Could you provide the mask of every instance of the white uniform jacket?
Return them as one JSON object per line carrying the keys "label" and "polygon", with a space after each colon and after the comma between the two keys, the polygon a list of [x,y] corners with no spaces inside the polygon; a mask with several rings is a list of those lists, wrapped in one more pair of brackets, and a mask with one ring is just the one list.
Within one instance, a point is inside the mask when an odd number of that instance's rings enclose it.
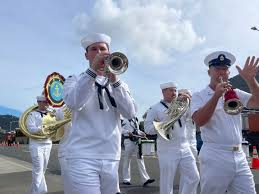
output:
{"label": "white uniform jacket", "polygon": [[[182,127],[178,121],[174,123],[173,129],[169,129],[169,133],[171,134],[172,138],[169,142],[163,139],[160,135],[158,135],[157,142],[158,148],[158,152],[161,151],[170,151],[171,149],[175,149],[188,146],[189,144],[186,137],[186,119],[191,116],[189,111],[188,111],[180,118]],[[159,102],[151,107],[148,111],[147,116],[144,123],[144,128],[146,133],[149,134],[157,134],[153,124],[153,121],[163,122],[167,117],[165,113],[167,109],[166,107]]]}
{"label": "white uniform jacket", "polygon": [[[63,95],[65,103],[72,111],[72,124],[71,131],[68,138],[68,143],[66,151],[66,158],[79,158],[102,159],[120,160],[120,149],[121,133],[120,114],[125,118],[132,118],[136,113],[136,108],[134,100],[131,96],[126,84],[120,81],[112,84],[108,82],[107,78],[101,76],[97,76],[93,70],[89,69],[79,76],[71,76],[66,79],[64,86],[64,93]],[[109,96],[108,91],[114,99],[117,106],[112,105],[112,102]]]}
{"label": "white uniform jacket", "polygon": [[[31,134],[35,134],[41,131],[42,121],[43,116],[41,112],[35,111],[34,111],[30,113],[26,121],[26,125],[28,129],[28,130]],[[49,139],[39,140],[35,140],[31,138],[30,139],[30,146],[36,146],[40,144],[52,144],[52,141]]]}
{"label": "white uniform jacket", "polygon": [[[242,143],[242,123],[241,114],[235,115],[230,115],[225,112],[223,108],[224,104],[223,98],[219,98],[217,105],[213,114],[209,121],[205,125],[201,126],[201,137],[204,142],[213,143],[229,146],[238,145]],[[204,106],[211,98],[214,94],[214,92],[208,85],[206,88],[199,92],[193,94],[192,98],[191,107],[191,115],[200,108]],[[246,106],[251,95],[251,94],[245,92],[238,89],[234,89],[244,106]]]}

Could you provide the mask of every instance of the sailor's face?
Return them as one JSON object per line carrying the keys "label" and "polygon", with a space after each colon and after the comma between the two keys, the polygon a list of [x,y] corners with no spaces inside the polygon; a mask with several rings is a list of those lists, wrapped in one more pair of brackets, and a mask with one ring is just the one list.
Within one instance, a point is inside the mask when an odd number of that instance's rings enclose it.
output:
{"label": "sailor's face", "polygon": [[163,95],[164,99],[166,102],[170,102],[177,96],[177,92],[176,88],[170,87],[172,88],[167,88],[162,90]]}
{"label": "sailor's face", "polygon": [[212,81],[218,83],[222,80],[220,80],[222,77],[223,81],[227,81],[230,73],[229,68],[226,66],[211,66],[208,71],[209,76],[210,76]]}
{"label": "sailor's face", "polygon": [[48,102],[46,101],[37,101],[39,109],[42,110],[46,110],[48,106]]}
{"label": "sailor's face", "polygon": [[100,53],[109,54],[109,50],[107,44],[102,42],[98,42],[96,43],[95,43],[91,45],[87,48],[87,52],[85,54],[86,58],[89,60],[90,64],[91,64],[94,59],[96,55]]}

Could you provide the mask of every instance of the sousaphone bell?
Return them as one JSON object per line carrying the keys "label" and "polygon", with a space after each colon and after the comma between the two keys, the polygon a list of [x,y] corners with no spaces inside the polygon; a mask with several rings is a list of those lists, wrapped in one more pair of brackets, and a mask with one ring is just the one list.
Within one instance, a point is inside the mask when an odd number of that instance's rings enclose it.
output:
{"label": "sousaphone bell", "polygon": [[[67,123],[71,122],[71,110],[66,107],[62,98],[63,94],[63,85],[65,80],[63,76],[58,73],[54,72],[55,73],[50,74],[47,78],[44,85],[44,93],[47,100],[50,106],[50,107],[47,108],[47,115],[43,117],[42,122],[41,130],[37,133],[30,133],[26,125],[26,122],[29,115],[32,111],[36,111],[38,109],[38,105],[35,105],[27,109],[21,116],[19,120],[19,126],[22,133],[26,136],[33,139],[41,140],[49,138],[53,141],[56,141],[61,140],[64,134],[64,127]],[[55,109],[53,108],[58,108],[60,107],[63,106],[62,109],[64,115],[64,119],[62,120],[57,120],[55,114]]]}

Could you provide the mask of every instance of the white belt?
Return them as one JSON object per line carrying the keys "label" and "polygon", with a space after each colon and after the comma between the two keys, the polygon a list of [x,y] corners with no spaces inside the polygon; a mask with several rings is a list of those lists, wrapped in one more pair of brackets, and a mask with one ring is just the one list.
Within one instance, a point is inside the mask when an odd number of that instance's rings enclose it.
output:
{"label": "white belt", "polygon": [[213,143],[204,142],[204,146],[208,146],[209,147],[223,150],[237,152],[235,151],[240,151],[242,150],[242,146],[241,144],[233,145],[225,145]]}

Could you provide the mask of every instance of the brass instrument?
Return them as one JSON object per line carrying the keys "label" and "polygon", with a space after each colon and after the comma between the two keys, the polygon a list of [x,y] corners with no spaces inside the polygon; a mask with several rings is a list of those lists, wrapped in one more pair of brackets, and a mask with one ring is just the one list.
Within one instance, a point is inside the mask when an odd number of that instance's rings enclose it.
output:
{"label": "brass instrument", "polygon": [[169,140],[173,137],[170,137],[169,131],[173,126],[176,121],[181,118],[188,109],[190,104],[190,100],[188,97],[184,96],[180,95],[182,96],[179,96],[171,102],[166,112],[167,116],[165,120],[166,121],[160,122],[153,121],[153,124],[156,130],[161,136],[163,138],[166,140]]}
{"label": "brass instrument", "polygon": [[19,120],[19,126],[22,133],[28,137],[33,139],[42,140],[49,138],[53,141],[56,141],[61,140],[64,134],[64,125],[71,121],[71,117],[69,118],[70,117],[66,118],[64,115],[64,120],[57,121],[55,117],[55,116],[52,115],[52,113],[48,113],[47,115],[43,117],[41,129],[38,133],[33,134],[28,131],[26,124],[27,119],[30,113],[37,110],[38,109],[38,105],[34,105],[26,110],[21,116]]}
{"label": "brass instrument", "polygon": [[104,62],[105,64],[105,68],[106,72],[110,72],[117,75],[124,73],[127,70],[128,66],[128,60],[126,56],[123,53],[119,52],[115,52],[109,55],[109,56],[105,58]]}
{"label": "brass instrument", "polygon": [[[226,91],[223,96],[224,102],[224,111],[228,114],[232,115],[236,115],[242,112],[242,111],[244,107],[242,103],[236,93],[232,87]],[[221,76],[220,78],[220,82],[223,83],[223,80]]]}
{"label": "brass instrument", "polygon": [[[64,127],[67,123],[71,122],[71,111],[65,104],[62,108],[64,119],[62,120],[58,120],[56,119],[55,110],[50,109],[52,108],[47,108],[47,115],[43,116],[41,128],[39,132],[34,134],[30,133],[27,128],[26,124],[28,117],[30,113],[37,110],[38,109],[38,105],[34,105],[26,110],[21,116],[19,120],[19,124],[21,132],[28,137],[34,139],[41,140],[49,138],[53,141],[56,141],[61,140],[64,134]],[[54,72],[47,77],[44,87],[45,89],[44,93],[47,100],[51,106],[55,107],[59,107],[63,105],[64,103],[60,93],[56,92],[58,88],[59,88],[63,89],[64,77],[59,74],[55,72]],[[51,90],[51,89],[54,85],[55,90]],[[55,95],[59,94],[59,96]]]}

